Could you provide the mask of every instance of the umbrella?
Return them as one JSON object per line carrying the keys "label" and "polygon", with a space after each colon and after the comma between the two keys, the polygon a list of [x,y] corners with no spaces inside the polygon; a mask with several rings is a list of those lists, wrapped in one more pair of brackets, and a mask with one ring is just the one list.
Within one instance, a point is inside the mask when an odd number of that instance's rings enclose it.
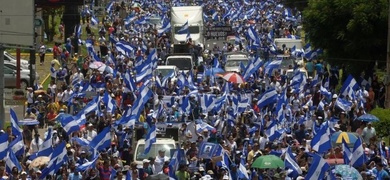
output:
{"label": "umbrella", "polygon": [[352,167],[349,165],[336,165],[335,168],[335,174],[339,174],[341,175],[343,179],[360,180],[362,180],[363,179],[359,172],[353,167]]}
{"label": "umbrella", "polygon": [[206,76],[217,75],[215,74],[220,74],[224,73],[224,70],[220,68],[210,68],[212,69],[207,69],[205,73]]}
{"label": "umbrella", "polygon": [[357,136],[355,134],[347,132],[335,132],[331,137],[332,144],[333,143],[340,144],[342,143],[342,139],[344,139],[346,143],[350,144],[354,144],[357,140]]}
{"label": "umbrella", "polygon": [[23,119],[25,120],[21,120],[17,123],[19,123],[19,125],[23,126],[24,125],[28,125],[26,126],[31,125],[35,125],[39,124],[39,121],[34,119]]}
{"label": "umbrella", "polygon": [[357,118],[357,120],[368,122],[372,122],[379,121],[379,119],[375,116],[371,114],[364,114]]}
{"label": "umbrella", "polygon": [[29,167],[30,169],[34,168],[38,168],[45,165],[46,164],[50,161],[50,158],[46,156],[41,156],[36,158],[30,163]]}
{"label": "umbrella", "polygon": [[257,158],[254,162],[251,167],[254,168],[267,169],[269,168],[273,169],[278,168],[284,168],[284,163],[282,159],[281,158],[274,155],[264,155],[266,156],[261,156]]}
{"label": "umbrella", "polygon": [[244,83],[245,81],[242,76],[238,74],[233,72],[228,72],[230,73],[224,73],[226,74],[222,75],[222,78],[226,80],[227,81],[234,83]]}
{"label": "umbrella", "polygon": [[102,69],[102,71],[104,71],[106,66],[104,63],[97,61],[90,63],[89,68],[94,69]]}

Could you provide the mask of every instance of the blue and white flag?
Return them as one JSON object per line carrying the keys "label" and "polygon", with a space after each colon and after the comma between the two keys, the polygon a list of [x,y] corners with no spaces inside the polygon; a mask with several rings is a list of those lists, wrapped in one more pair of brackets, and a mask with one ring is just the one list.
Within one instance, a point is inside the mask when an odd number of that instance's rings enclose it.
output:
{"label": "blue and white flag", "polygon": [[359,139],[355,142],[353,151],[351,157],[352,155],[351,161],[351,165],[354,167],[358,167],[364,164],[366,160],[365,157],[364,150],[362,145],[362,141],[361,138],[357,138]]}
{"label": "blue and white flag", "polygon": [[10,110],[10,119],[11,123],[12,133],[15,137],[20,136],[22,132],[22,129],[19,127],[18,120],[17,116],[15,112],[11,107]]}
{"label": "blue and white flag", "polygon": [[275,90],[277,89],[272,88],[270,89],[269,89],[261,95],[260,99],[258,100],[257,104],[259,108],[264,107],[268,105],[276,102],[278,95],[277,91]]}
{"label": "blue and white flag", "polygon": [[0,134],[0,159],[4,159],[7,155],[8,148],[9,142],[8,143],[9,135],[5,133],[4,132],[1,136]]}
{"label": "blue and white flag", "polygon": [[83,172],[88,169],[90,168],[94,168],[96,165],[96,161],[98,160],[99,156],[98,154],[93,160],[85,163],[81,165],[76,168],[79,172]]}
{"label": "blue and white flag", "polygon": [[111,127],[106,127],[96,136],[91,140],[90,147],[93,147],[94,149],[99,151],[104,149],[110,146],[111,142],[111,131],[110,133]]}
{"label": "blue and white flag", "polygon": [[6,169],[7,173],[12,174],[12,170],[15,166],[20,172],[22,169],[22,167],[19,161],[16,156],[13,152],[14,151],[9,150],[7,154],[7,158],[5,159],[6,161]]}
{"label": "blue and white flag", "polygon": [[285,154],[285,158],[284,161],[285,167],[289,173],[288,176],[294,178],[295,178],[302,174],[302,171],[300,167],[297,163],[295,159],[295,157],[292,152],[291,147],[288,147]]}
{"label": "blue and white flag", "polygon": [[145,149],[144,153],[145,155],[148,154],[152,147],[153,143],[157,142],[156,141],[156,133],[157,135],[156,126],[154,125],[152,125],[149,130],[148,134],[146,135],[145,142]]}
{"label": "blue and white flag", "polygon": [[272,73],[274,69],[278,69],[280,66],[282,62],[282,60],[275,60],[271,62],[265,67],[265,73],[269,75],[270,76],[272,76]]}
{"label": "blue and white flag", "polygon": [[98,25],[99,23],[98,17],[97,19],[95,16],[92,16],[91,19],[91,23],[94,27],[94,25]]}
{"label": "blue and white flag", "polygon": [[328,150],[332,148],[331,144],[330,135],[330,129],[328,125],[328,123],[326,123],[326,125],[322,127],[321,128],[313,138],[310,145],[311,145],[312,149],[316,151],[318,153],[324,153],[328,151]]}
{"label": "blue and white flag", "polygon": [[348,95],[348,87],[352,88],[355,92],[359,86],[357,82],[353,77],[352,75],[349,75],[345,81],[344,81],[343,85],[340,90],[340,94],[344,96]]}
{"label": "blue and white flag", "polygon": [[339,98],[336,99],[336,104],[334,104],[342,110],[346,112],[350,111],[352,106],[352,102],[349,101],[339,97]]}
{"label": "blue and white flag", "polygon": [[348,164],[349,165],[351,161],[352,155],[351,151],[348,146],[348,145],[345,140],[346,139],[342,138],[342,146],[343,154],[344,164]]}
{"label": "blue and white flag", "polygon": [[25,147],[24,142],[22,136],[17,136],[9,145],[9,146],[12,150],[15,155],[18,156],[23,156],[25,151]]}
{"label": "blue and white flag", "polygon": [[312,163],[310,164],[313,164],[309,167],[307,175],[306,174],[305,179],[323,179],[321,178],[325,177],[325,173],[329,170],[330,166],[322,157],[316,154],[312,154],[313,158]]}
{"label": "blue and white flag", "polygon": [[171,30],[171,25],[170,21],[168,21],[164,22],[164,23],[160,29],[158,29],[158,35],[160,36],[164,35],[162,34],[168,32]]}
{"label": "blue and white flag", "polygon": [[187,34],[189,31],[189,25],[187,20],[185,24],[183,24],[183,25],[177,32],[177,34]]}

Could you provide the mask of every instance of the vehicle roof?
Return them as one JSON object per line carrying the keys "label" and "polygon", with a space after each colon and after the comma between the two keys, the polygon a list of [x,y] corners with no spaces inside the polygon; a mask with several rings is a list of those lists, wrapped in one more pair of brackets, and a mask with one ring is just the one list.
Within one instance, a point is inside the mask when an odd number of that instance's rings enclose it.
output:
{"label": "vehicle roof", "polygon": [[[174,144],[176,143],[174,139],[168,138],[156,138],[156,142],[152,144],[166,144],[171,143],[169,144]],[[140,144],[145,144],[145,139],[140,139],[137,141],[137,145]]]}
{"label": "vehicle roof", "polygon": [[249,57],[245,54],[230,54],[232,55],[227,55],[227,58],[247,58]]}
{"label": "vehicle roof", "polygon": [[159,69],[173,69],[178,68],[176,66],[172,65],[160,65],[156,68]]}
{"label": "vehicle roof", "polygon": [[172,56],[168,56],[167,59],[172,58],[192,58],[192,56],[190,55],[170,55]]}
{"label": "vehicle roof", "polygon": [[291,42],[300,42],[303,40],[298,39],[284,38],[278,38],[274,39],[275,42],[279,41],[278,42],[280,41]]}
{"label": "vehicle roof", "polygon": [[[286,72],[293,72],[295,70],[293,69],[290,69],[286,70]],[[299,69],[299,71],[304,72],[308,71],[305,69],[301,69],[303,68]]]}

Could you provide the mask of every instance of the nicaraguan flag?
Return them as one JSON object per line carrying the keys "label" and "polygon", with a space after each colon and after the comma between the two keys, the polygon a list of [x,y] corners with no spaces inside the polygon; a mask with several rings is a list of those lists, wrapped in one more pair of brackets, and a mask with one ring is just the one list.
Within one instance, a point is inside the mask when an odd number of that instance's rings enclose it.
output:
{"label": "nicaraguan flag", "polygon": [[350,163],[352,154],[351,151],[348,146],[344,138],[342,138],[342,146],[343,154],[344,164],[348,164],[349,165]]}
{"label": "nicaraguan flag", "polygon": [[357,82],[353,77],[352,75],[349,75],[346,80],[345,80],[341,89],[340,90],[341,95],[345,96],[348,95],[348,87],[352,88],[355,92],[356,91],[358,87],[359,87]]}
{"label": "nicaraguan flag", "polygon": [[25,151],[25,147],[22,136],[17,136],[16,139],[15,139],[9,144],[9,148],[10,146],[13,152],[16,156],[23,156]]}
{"label": "nicaraguan flag", "polygon": [[99,151],[104,149],[110,146],[111,140],[111,131],[110,133],[111,128],[109,127],[107,127],[91,140],[90,147],[93,147],[94,149]]}
{"label": "nicaraguan flag", "polygon": [[272,73],[274,69],[278,69],[280,66],[282,62],[282,60],[275,60],[271,62],[266,66],[265,71],[265,73],[269,75],[270,76],[272,76]]}
{"label": "nicaraguan flag", "polygon": [[257,104],[260,108],[263,107],[264,107],[275,102],[277,98],[278,94],[276,90],[277,89],[272,88],[270,89],[269,89],[261,95],[260,99],[258,100]]}
{"label": "nicaraguan flag", "polygon": [[8,141],[9,135],[5,133],[4,132],[1,136],[0,134],[0,159],[4,159],[7,155],[8,147],[9,143]]}
{"label": "nicaraguan flag", "polygon": [[166,21],[162,26],[159,30],[158,28],[158,34],[159,36],[163,35],[163,33],[169,32],[171,29],[171,23],[168,21]]}
{"label": "nicaraguan flag", "polygon": [[355,142],[354,147],[351,158],[351,165],[354,167],[358,167],[362,165],[366,162],[366,160],[363,147],[361,138],[357,138],[359,139]]}
{"label": "nicaraguan flag", "polygon": [[312,164],[309,168],[307,175],[306,174],[305,179],[321,179],[325,176],[325,172],[326,172],[329,170],[330,166],[322,157],[316,154],[312,154],[313,158],[311,165]]}
{"label": "nicaraguan flag", "polygon": [[152,147],[153,143],[157,142],[156,141],[156,134],[157,134],[156,130],[156,126],[154,125],[152,125],[149,130],[148,134],[146,135],[145,142],[145,149],[144,154],[148,154]]}
{"label": "nicaraguan flag", "polygon": [[22,130],[19,126],[18,124],[18,120],[17,116],[15,112],[11,107],[10,110],[10,118],[12,130],[12,133],[15,137],[20,136],[21,136],[22,132]]}
{"label": "nicaraguan flag", "polygon": [[15,166],[20,172],[22,169],[22,167],[19,161],[16,156],[13,152],[13,151],[9,150],[11,151],[8,151],[6,160],[6,171],[10,174],[12,174],[12,170]]}
{"label": "nicaraguan flag", "polygon": [[99,24],[99,20],[94,16],[92,16],[91,19],[91,23],[94,27],[94,25],[98,25]]}
{"label": "nicaraguan flag", "polygon": [[88,169],[90,168],[94,168],[96,166],[96,162],[99,156],[98,154],[92,161],[88,162],[85,163],[81,165],[76,168],[79,172],[83,172]]}
{"label": "nicaraguan flag", "polygon": [[289,177],[296,178],[303,173],[300,167],[297,163],[295,159],[295,157],[292,152],[291,147],[288,147],[286,151],[285,156],[284,163],[287,170],[291,172],[288,174]]}
{"label": "nicaraguan flag", "polygon": [[177,34],[187,34],[189,31],[189,25],[187,20],[185,24],[183,24],[183,25],[177,32]]}
{"label": "nicaraguan flag", "polygon": [[322,127],[321,128],[313,138],[310,145],[311,145],[312,149],[316,151],[318,153],[324,153],[328,151],[328,150],[332,148],[331,144],[330,135],[330,130],[327,122],[326,125]]}

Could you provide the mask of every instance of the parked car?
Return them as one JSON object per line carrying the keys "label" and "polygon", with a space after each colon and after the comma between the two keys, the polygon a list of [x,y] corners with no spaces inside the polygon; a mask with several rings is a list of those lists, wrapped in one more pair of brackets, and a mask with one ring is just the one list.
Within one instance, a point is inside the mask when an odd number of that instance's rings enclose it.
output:
{"label": "parked car", "polygon": [[[4,66],[4,83],[5,87],[10,88],[16,88],[16,76],[17,78],[16,71],[16,65],[14,65],[11,63],[5,63]],[[21,68],[20,73],[20,87],[21,89],[25,89],[30,86],[32,86],[33,85],[29,83],[30,81],[30,70]],[[38,82],[40,78],[38,73],[36,71],[35,74],[35,81],[37,81]]]}
{"label": "parked car", "polygon": [[[12,55],[5,51],[4,52],[4,61],[5,63],[8,62],[16,65],[17,62],[16,57],[12,56]],[[29,61],[27,60],[21,59],[20,62],[21,68],[24,69],[29,69]]]}
{"label": "parked car", "polygon": [[238,72],[242,71],[242,68],[241,70],[240,65],[242,62],[244,66],[248,66],[247,65],[249,61],[248,56],[245,54],[230,54],[232,55],[227,55],[226,60],[226,62],[224,66],[226,72]]}

